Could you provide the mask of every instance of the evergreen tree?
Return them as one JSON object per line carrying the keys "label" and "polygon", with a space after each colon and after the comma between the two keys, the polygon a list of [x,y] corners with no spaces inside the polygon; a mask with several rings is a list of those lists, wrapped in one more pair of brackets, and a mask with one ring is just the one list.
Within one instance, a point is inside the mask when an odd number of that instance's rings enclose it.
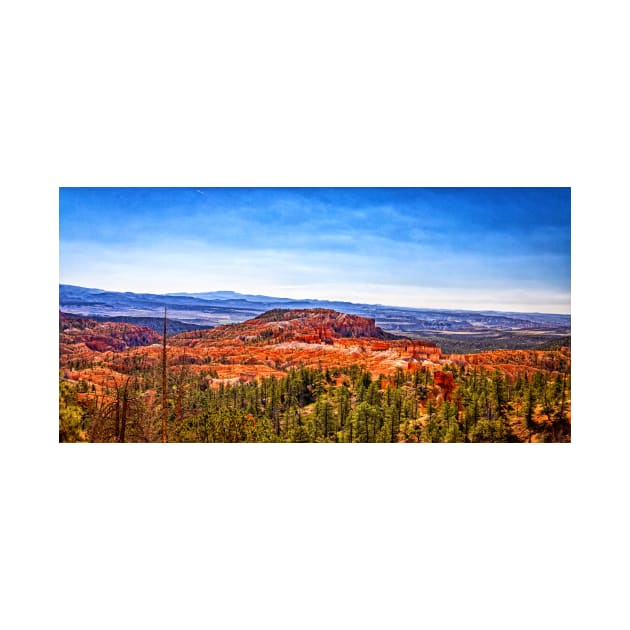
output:
{"label": "evergreen tree", "polygon": [[75,392],[68,383],[60,379],[59,388],[59,442],[83,442],[87,441],[87,437],[84,424],[84,414],[82,409],[76,403],[76,396]]}

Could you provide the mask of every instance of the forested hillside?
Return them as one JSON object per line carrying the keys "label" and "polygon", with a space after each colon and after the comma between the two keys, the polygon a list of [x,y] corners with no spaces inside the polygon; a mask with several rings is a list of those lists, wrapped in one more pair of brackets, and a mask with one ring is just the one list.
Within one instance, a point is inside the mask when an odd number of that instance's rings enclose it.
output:
{"label": "forested hillside", "polygon": [[[105,348],[91,348],[87,333],[93,325],[85,321],[63,323],[60,358],[60,441],[132,442],[570,442],[570,348],[544,351],[501,351],[462,355],[445,355],[434,344],[393,337],[376,328],[373,320],[320,309],[290,311],[278,310],[241,324],[159,338],[152,330],[141,345],[117,349],[115,339]],[[120,323],[119,335],[136,342],[139,331]],[[96,327],[93,333],[102,338],[104,331]]]}

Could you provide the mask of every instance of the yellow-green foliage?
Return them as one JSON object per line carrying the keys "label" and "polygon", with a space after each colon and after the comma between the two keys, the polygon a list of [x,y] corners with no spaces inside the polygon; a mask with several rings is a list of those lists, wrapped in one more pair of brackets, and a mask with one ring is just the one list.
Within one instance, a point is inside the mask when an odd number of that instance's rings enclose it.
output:
{"label": "yellow-green foliage", "polygon": [[83,411],[76,403],[75,393],[67,382],[60,381],[59,390],[59,442],[80,442],[87,441],[87,436],[82,428],[83,422]]}

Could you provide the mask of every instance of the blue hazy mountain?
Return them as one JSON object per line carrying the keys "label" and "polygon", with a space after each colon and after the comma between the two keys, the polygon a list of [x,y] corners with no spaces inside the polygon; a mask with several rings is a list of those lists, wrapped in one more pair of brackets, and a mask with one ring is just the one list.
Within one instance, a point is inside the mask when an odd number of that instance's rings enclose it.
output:
{"label": "blue hazy mountain", "polygon": [[570,335],[571,316],[562,314],[526,313],[412,308],[314,299],[296,299],[259,295],[243,294],[228,290],[197,293],[176,293],[162,294],[119,292],[59,284],[59,307],[62,311],[86,316],[113,317],[162,317],[166,306],[169,319],[208,327],[220,324],[241,322],[274,308],[328,308],[343,312],[375,318],[377,325],[386,330],[411,332],[434,331],[466,332],[473,333],[485,330],[520,331],[544,331]]}

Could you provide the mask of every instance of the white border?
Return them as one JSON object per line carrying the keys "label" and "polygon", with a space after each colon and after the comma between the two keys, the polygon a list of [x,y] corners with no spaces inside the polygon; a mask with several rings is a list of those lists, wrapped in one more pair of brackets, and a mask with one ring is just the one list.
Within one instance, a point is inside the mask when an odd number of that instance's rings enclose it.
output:
{"label": "white border", "polygon": [[[323,2],[311,5],[273,1],[265,3],[111,3],[104,7],[69,2],[10,5],[1,21],[7,70],[3,152],[9,192],[3,212],[4,362],[9,375],[2,445],[4,627],[183,628],[492,628],[625,627],[629,619],[617,570],[627,558],[625,496],[627,428],[621,376],[627,348],[619,253],[627,250],[615,213],[627,196],[621,151],[628,141],[622,59],[629,57],[620,5],[535,2],[524,6],[493,2],[440,4]],[[74,446],[57,444],[55,424],[57,349],[57,196],[58,186],[159,186],[399,186],[572,186],[573,207],[574,442],[570,445],[449,447],[189,446]]]}

